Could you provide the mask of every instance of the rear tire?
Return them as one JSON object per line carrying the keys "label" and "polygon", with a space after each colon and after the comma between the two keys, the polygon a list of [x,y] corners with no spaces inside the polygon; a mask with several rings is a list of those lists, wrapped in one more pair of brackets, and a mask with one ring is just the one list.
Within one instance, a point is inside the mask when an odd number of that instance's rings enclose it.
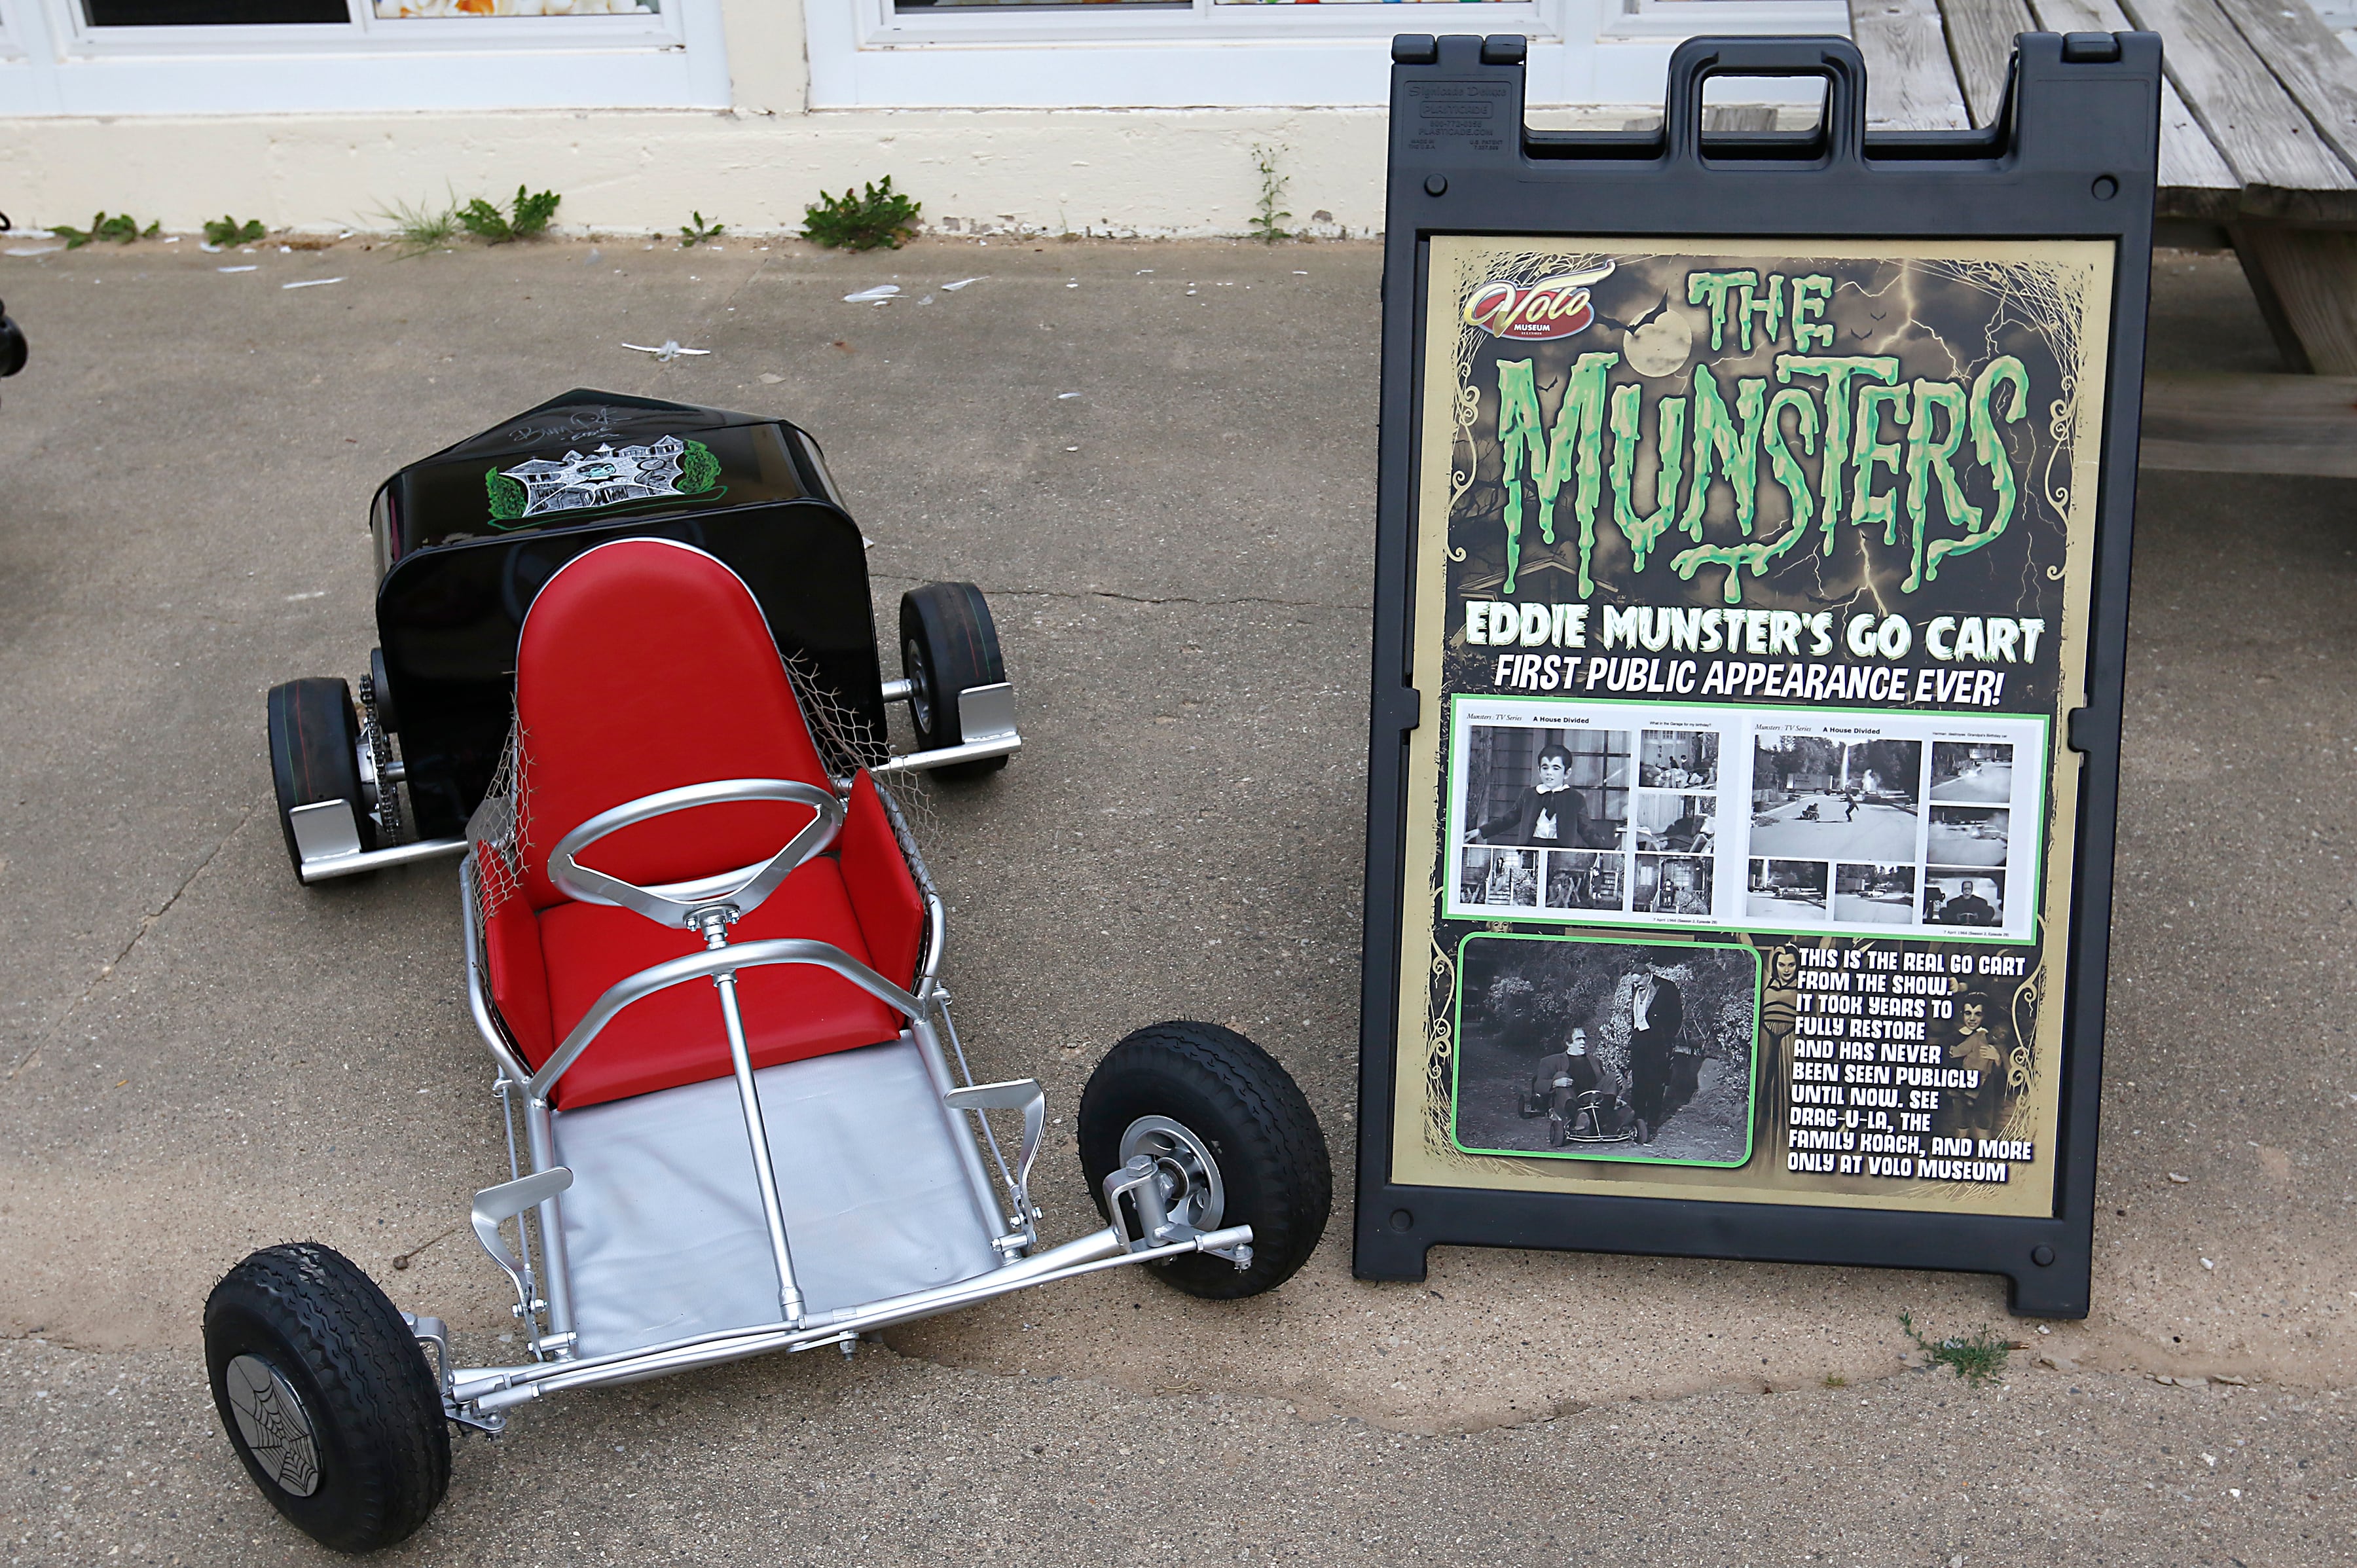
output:
{"label": "rear tire", "polygon": [[[904,674],[913,686],[909,706],[920,747],[930,750],[963,743],[957,697],[966,689],[1004,682],[1005,667],[993,619],[982,592],[972,583],[928,584],[903,595],[899,620]],[[938,777],[952,779],[979,778],[1005,768],[1008,757],[1000,756],[933,769]]]}
{"label": "rear tire", "polygon": [[290,815],[296,807],[341,800],[351,807],[363,851],[378,848],[377,826],[362,804],[358,759],[360,728],[349,685],[339,678],[300,678],[271,689],[267,700],[267,730],[272,775],[283,839],[299,881],[301,858]]}
{"label": "rear tire", "polygon": [[1079,1115],[1081,1155],[1093,1200],[1104,1213],[1103,1178],[1124,1163],[1123,1142],[1146,1118],[1187,1132],[1211,1157],[1222,1202],[1201,1230],[1247,1224],[1254,1228],[1253,1263],[1240,1271],[1228,1260],[1197,1252],[1150,1266],[1171,1286],[1201,1298],[1233,1299],[1262,1294],[1285,1282],[1307,1261],[1323,1233],[1331,1208],[1332,1179],[1328,1148],[1314,1113],[1290,1075],[1252,1040],[1219,1026],[1178,1020],[1141,1029],[1124,1039],[1099,1064],[1083,1092]]}
{"label": "rear tire", "polygon": [[214,1288],[204,1312],[204,1336],[210,1384],[224,1430],[251,1479],[284,1517],[322,1544],[345,1553],[374,1551],[408,1538],[428,1519],[447,1489],[451,1449],[437,1382],[422,1348],[385,1294],[352,1262],[322,1243],[308,1242],[268,1248],[249,1256]]}

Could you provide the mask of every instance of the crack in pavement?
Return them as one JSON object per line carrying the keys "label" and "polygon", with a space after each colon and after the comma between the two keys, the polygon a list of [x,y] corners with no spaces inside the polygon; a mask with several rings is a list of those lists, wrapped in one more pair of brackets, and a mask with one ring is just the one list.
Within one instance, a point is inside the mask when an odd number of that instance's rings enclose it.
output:
{"label": "crack in pavement", "polygon": [[38,1058],[40,1051],[62,1033],[101,985],[106,982],[148,934],[171,910],[233,837],[243,830],[260,806],[253,804],[232,827],[219,839],[156,910],[142,917],[135,932],[113,959],[102,967],[57,1022],[17,1058],[5,1078],[12,1081]]}

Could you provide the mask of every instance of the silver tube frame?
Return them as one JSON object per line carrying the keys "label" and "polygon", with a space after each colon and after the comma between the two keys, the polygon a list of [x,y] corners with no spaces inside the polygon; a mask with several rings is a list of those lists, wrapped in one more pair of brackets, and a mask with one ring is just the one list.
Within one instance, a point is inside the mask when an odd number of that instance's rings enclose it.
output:
{"label": "silver tube frame", "polygon": [[1039,1285],[1117,1267],[1250,1244],[1251,1227],[1238,1226],[1166,1244],[1125,1250],[1111,1227],[972,1279],[835,1311],[795,1329],[771,1324],[705,1335],[628,1351],[570,1361],[453,1369],[444,1385],[452,1402],[485,1414],[550,1392],[635,1380],[773,1351],[807,1349]]}
{"label": "silver tube frame", "polygon": [[925,1004],[834,944],[809,939],[770,939],[710,949],[658,963],[618,982],[602,994],[527,1084],[532,1100],[544,1103],[556,1080],[574,1065],[602,1031],[628,1005],[655,993],[692,980],[750,968],[781,964],[806,964],[832,971],[913,1020],[924,1016]]}
{"label": "silver tube frame", "polygon": [[317,860],[305,859],[297,868],[300,879],[306,885],[381,869],[461,854],[468,849],[468,840],[459,838],[426,840],[371,851],[365,851]]}
{"label": "silver tube frame", "polygon": [[[1198,1252],[1228,1254],[1254,1240],[1251,1226],[1240,1226],[1161,1242],[1129,1239],[1114,1225],[1043,1251],[1026,1252],[1027,1214],[1015,1217],[1016,1236],[994,1238],[1000,1266],[970,1279],[794,1320],[701,1335],[628,1351],[584,1359],[574,1354],[575,1317],[560,1198],[553,1196],[534,1210],[549,1332],[526,1320],[527,1344],[535,1360],[512,1367],[441,1368],[447,1412],[479,1423],[505,1407],[569,1389],[622,1383],[778,1350],[796,1351],[850,1341],[862,1334],[1085,1273]],[[967,1072],[953,1077],[942,1040],[949,993],[939,980],[946,943],[946,910],[898,811],[885,796],[897,842],[923,896],[926,942],[913,992],[904,990],[833,944],[801,938],[730,944],[652,966],[610,986],[537,1073],[528,1069],[490,1002],[486,955],[476,918],[481,894],[472,855],[461,865],[462,937],[470,1013],[502,1076],[522,1089],[529,1165],[534,1173],[557,1165],[549,1091],[613,1018],[632,1002],[694,978],[729,979],[741,968],[799,962],[824,968],[858,986],[909,1019],[903,1036],[916,1045],[984,1220],[994,1230],[1002,1219],[998,1190],[983,1165],[975,1127],[988,1133],[980,1111],[958,1111],[947,1099]],[[732,1030],[732,1060],[743,1093],[749,1072],[739,1027]],[[1020,1206],[1027,1197],[1010,1173],[1007,1201]],[[519,1230],[528,1263],[532,1241]],[[780,1282],[791,1290],[790,1264]]]}

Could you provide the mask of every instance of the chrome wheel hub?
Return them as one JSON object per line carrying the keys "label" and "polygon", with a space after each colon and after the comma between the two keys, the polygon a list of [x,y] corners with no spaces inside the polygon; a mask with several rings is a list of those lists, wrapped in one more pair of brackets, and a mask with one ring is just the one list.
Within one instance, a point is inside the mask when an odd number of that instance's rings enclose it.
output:
{"label": "chrome wheel hub", "polygon": [[904,671],[911,684],[909,703],[912,718],[920,736],[931,734],[933,723],[934,694],[932,691],[932,674],[920,645],[915,639],[907,639],[903,647]]}
{"label": "chrome wheel hub", "polygon": [[1117,1152],[1118,1164],[1125,1165],[1140,1155],[1153,1162],[1168,1218],[1204,1232],[1219,1229],[1224,1213],[1224,1189],[1217,1163],[1202,1140],[1184,1125],[1165,1116],[1140,1117],[1124,1131]]}

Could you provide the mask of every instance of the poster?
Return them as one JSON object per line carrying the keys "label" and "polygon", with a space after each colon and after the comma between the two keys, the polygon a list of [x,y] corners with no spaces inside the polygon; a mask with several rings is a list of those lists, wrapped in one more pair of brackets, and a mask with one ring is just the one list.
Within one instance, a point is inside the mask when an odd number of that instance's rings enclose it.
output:
{"label": "poster", "polygon": [[2114,252],[2110,242],[1753,242],[1439,237],[1431,240],[1422,346],[1412,660],[1426,721],[1411,736],[1392,1179],[1395,1184],[2028,1216],[2053,1213],[2077,760],[2061,737],[2083,693]]}

